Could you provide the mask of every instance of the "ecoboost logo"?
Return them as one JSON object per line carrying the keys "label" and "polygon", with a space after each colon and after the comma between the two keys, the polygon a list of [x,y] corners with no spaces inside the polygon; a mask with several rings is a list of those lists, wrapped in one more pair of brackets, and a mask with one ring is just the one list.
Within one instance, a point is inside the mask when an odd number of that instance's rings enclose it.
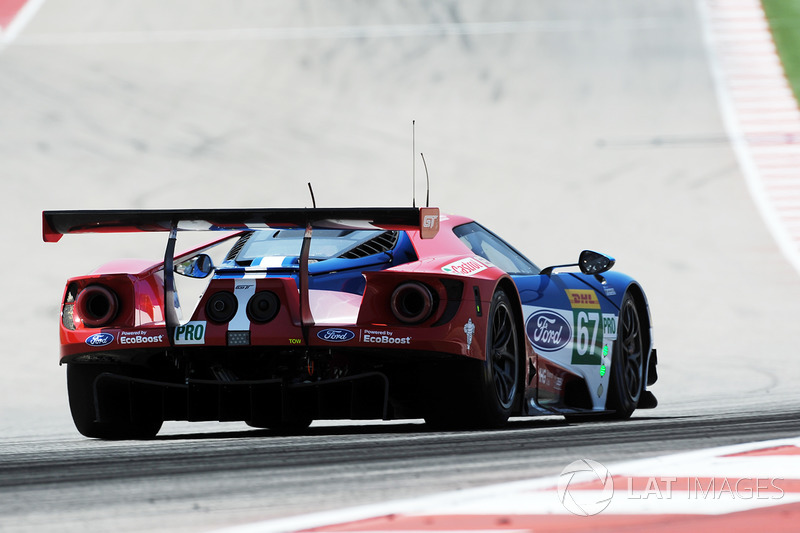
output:
{"label": "ecoboost logo", "polygon": [[575,515],[584,516],[591,516],[600,513],[609,505],[614,493],[613,481],[611,475],[606,467],[595,461],[587,459],[582,459],[573,462],[563,469],[560,475],[557,488],[559,500],[565,508]]}

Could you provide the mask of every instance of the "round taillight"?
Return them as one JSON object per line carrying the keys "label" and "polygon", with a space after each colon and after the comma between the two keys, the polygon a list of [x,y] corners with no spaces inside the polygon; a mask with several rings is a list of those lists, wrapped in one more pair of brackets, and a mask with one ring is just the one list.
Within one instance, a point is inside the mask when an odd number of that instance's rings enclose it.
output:
{"label": "round taillight", "polygon": [[207,316],[212,322],[223,323],[230,321],[236,314],[238,307],[237,299],[232,292],[221,291],[223,292],[218,292],[211,296],[207,302],[205,309]]}
{"label": "round taillight", "polygon": [[247,308],[247,315],[252,322],[265,323],[270,321],[275,318],[280,308],[280,301],[276,294],[270,291],[262,291],[257,293],[249,300]]}
{"label": "round taillight", "polygon": [[397,319],[406,324],[414,324],[422,322],[430,317],[434,308],[434,303],[433,296],[429,288],[424,284],[417,282],[406,282],[399,285],[393,292],[390,303],[392,312]]}
{"label": "round taillight", "polygon": [[75,309],[86,327],[96,328],[106,326],[116,317],[118,310],[118,299],[115,293],[106,287],[101,285],[89,285],[79,293],[75,305]]}

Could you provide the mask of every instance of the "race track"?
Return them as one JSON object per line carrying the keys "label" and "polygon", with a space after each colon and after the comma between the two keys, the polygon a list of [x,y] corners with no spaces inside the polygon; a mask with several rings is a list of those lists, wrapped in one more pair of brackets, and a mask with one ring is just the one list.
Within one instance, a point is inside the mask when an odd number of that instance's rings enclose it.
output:
{"label": "race track", "polygon": [[[0,385],[0,531],[206,531],[237,523],[556,473],[577,457],[611,461],[710,446],[799,435],[795,321],[800,312],[800,278],[781,254],[753,204],[720,117],[695,0],[542,0],[519,2],[196,1],[129,2],[45,0],[13,41],[0,41],[0,203],[4,257],[0,273],[8,281],[0,311],[4,344]],[[431,173],[431,203],[445,211],[472,216],[508,239],[541,266],[572,261],[584,247],[615,255],[618,269],[639,278],[649,295],[659,356],[658,407],[622,424],[566,424],[560,417],[517,421],[504,431],[433,433],[418,423],[312,427],[308,436],[278,436],[237,424],[166,424],[157,441],[108,443],[83,439],[72,427],[66,402],[64,371],[57,363],[58,304],[64,280],[116,257],[160,257],[163,253],[164,235],[68,236],[56,245],[41,243],[40,214],[43,209],[95,208],[310,207],[306,182],[312,181],[318,206],[409,205],[412,197],[411,120]],[[417,163],[417,203],[424,197],[424,171]]]}
{"label": "race track", "polygon": [[220,432],[220,427],[203,427],[205,433],[182,433],[163,436],[154,441],[121,443],[89,441],[68,437],[3,442],[0,446],[0,494],[4,513],[0,520],[3,531],[202,531],[264,519],[337,509],[353,505],[415,497],[445,491],[556,474],[573,460],[590,457],[605,464],[675,452],[766,439],[796,436],[800,431],[796,406],[765,408],[766,413],[683,414],[646,417],[610,424],[568,424],[559,418],[515,422],[503,431],[436,433],[414,424],[316,428],[303,436],[276,436],[267,431],[243,430]]}

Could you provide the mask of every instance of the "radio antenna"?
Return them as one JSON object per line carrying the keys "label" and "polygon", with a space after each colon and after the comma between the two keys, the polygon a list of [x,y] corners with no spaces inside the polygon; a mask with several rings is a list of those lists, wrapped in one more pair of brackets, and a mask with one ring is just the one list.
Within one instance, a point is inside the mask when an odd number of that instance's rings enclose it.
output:
{"label": "radio antenna", "polygon": [[428,170],[426,162],[424,156],[425,155],[421,152],[420,154],[424,165],[426,176],[426,207],[430,207],[429,203],[430,193],[430,183]]}
{"label": "radio antenna", "polygon": [[415,120],[412,120],[412,207],[416,208],[415,201],[416,200],[415,185],[416,181],[415,176],[416,160],[415,153]]}
{"label": "radio antenna", "polygon": [[316,205],[315,198],[311,182],[308,182],[308,187],[311,195],[312,203],[313,208],[316,208]]}

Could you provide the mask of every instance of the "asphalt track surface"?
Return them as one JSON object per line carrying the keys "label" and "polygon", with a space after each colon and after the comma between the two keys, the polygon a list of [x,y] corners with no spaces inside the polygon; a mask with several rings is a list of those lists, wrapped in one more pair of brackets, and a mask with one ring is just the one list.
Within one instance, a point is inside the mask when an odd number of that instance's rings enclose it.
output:
{"label": "asphalt track surface", "polygon": [[685,450],[797,435],[800,430],[796,409],[786,408],[746,414],[641,417],[627,422],[608,424],[572,424],[556,418],[513,422],[505,431],[433,433],[416,424],[316,428],[303,436],[275,436],[266,431],[240,431],[166,435],[154,441],[129,443],[88,442],[69,439],[3,442],[0,469],[3,531],[57,530],[62,531],[199,531],[271,517],[286,516],[339,508],[343,506],[414,497],[449,490],[555,474],[573,460],[590,457],[605,464]]}
{"label": "asphalt track surface", "polygon": [[[0,531],[204,531],[234,524],[556,473],[578,457],[610,462],[705,447],[798,435],[796,316],[800,316],[800,280],[777,249],[752,203],[720,119],[696,6],[693,1],[378,2],[156,2],[46,1],[18,36],[0,49],[0,212],[5,255],[0,274],[9,280],[0,314],[4,343],[0,381]],[[310,204],[305,183],[312,180],[320,205],[397,205],[411,200],[411,120],[417,120],[417,146],[431,167],[432,203],[446,211],[471,215],[507,238],[541,266],[569,262],[584,247],[606,251],[645,285],[652,307],[661,378],[654,390],[662,405],[619,424],[569,423],[558,417],[519,421],[502,431],[435,433],[416,423],[313,427],[307,436],[281,436],[235,424],[167,424],[157,440],[145,442],[102,442],[81,438],[70,425],[62,370],[56,363],[58,302],[65,278],[119,256],[157,257],[163,253],[163,236],[78,236],[50,246],[40,243],[39,212],[44,209],[81,208],[302,207]]]}

